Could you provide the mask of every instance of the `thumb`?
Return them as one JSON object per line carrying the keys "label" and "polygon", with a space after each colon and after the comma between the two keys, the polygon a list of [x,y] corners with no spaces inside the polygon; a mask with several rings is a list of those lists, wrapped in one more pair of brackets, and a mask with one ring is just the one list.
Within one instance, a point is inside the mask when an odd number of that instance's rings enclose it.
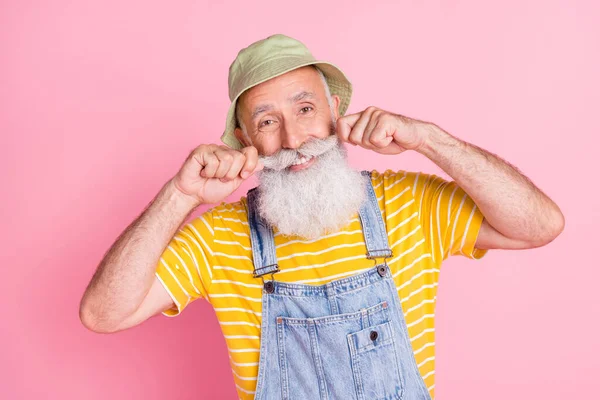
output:
{"label": "thumb", "polygon": [[234,190],[236,190],[241,184],[252,176],[257,172],[261,171],[264,169],[264,165],[262,161],[258,160],[257,164],[254,170],[250,172],[247,176],[243,177],[240,175],[236,176],[232,181],[235,188]]}

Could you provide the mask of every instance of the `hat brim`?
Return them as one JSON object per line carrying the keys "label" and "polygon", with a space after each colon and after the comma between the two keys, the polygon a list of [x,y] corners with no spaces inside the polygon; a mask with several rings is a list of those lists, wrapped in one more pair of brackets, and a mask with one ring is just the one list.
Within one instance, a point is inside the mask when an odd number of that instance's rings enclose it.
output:
{"label": "hat brim", "polygon": [[332,95],[337,95],[340,99],[339,114],[343,116],[347,110],[352,96],[352,84],[345,75],[338,67],[331,63],[323,61],[315,60],[300,61],[295,57],[290,57],[283,60],[277,60],[277,65],[262,65],[261,68],[270,68],[273,72],[267,78],[260,80],[240,91],[238,95],[234,98],[228,110],[225,130],[221,137],[222,142],[231,148],[239,150],[244,147],[234,134],[237,125],[236,116],[236,105],[240,96],[249,89],[271,79],[296,69],[308,66],[313,65],[320,69],[325,77]]}

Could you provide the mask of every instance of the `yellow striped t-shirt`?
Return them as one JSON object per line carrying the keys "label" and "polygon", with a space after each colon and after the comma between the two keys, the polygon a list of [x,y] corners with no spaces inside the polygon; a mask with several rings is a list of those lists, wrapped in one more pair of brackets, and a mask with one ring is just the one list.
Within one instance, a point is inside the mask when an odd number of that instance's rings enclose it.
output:
{"label": "yellow striped t-shirt", "polygon": [[[418,368],[433,399],[434,397],[435,346],[434,313],[440,265],[449,255],[461,255],[474,259],[482,258],[487,251],[473,247],[484,217],[473,201],[456,183],[431,174],[387,170],[382,174],[372,171],[372,182],[386,226],[389,243],[394,255],[388,262],[399,294]],[[168,316],[178,315],[189,303],[201,297],[212,303],[228,347],[234,380],[241,399],[253,399],[258,372],[262,286],[260,278],[253,278],[253,265],[245,196],[239,202],[218,205],[183,226],[176,234],[162,255],[155,272],[177,306],[163,313]],[[274,237],[278,263],[281,269],[274,277],[279,281],[319,285],[373,268],[374,261],[366,259],[366,246],[357,212],[348,225],[339,232],[311,240],[281,235],[274,227]]]}

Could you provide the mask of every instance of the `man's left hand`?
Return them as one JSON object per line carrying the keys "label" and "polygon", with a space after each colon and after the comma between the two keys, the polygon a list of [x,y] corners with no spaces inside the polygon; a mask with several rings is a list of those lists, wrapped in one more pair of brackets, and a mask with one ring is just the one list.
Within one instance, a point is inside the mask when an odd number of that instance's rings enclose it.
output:
{"label": "man's left hand", "polygon": [[427,130],[423,128],[426,123],[400,115],[391,113],[372,106],[361,112],[344,116],[337,120],[337,135],[342,142],[347,142],[384,154],[398,154],[406,150],[417,150],[424,144]]}

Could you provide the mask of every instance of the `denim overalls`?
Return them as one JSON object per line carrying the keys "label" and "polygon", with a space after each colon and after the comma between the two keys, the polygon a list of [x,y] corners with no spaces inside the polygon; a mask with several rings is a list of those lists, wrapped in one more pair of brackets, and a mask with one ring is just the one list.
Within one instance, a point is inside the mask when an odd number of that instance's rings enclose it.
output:
{"label": "denim overalls", "polygon": [[[278,270],[273,231],[258,214],[256,206],[257,187],[248,192],[248,213],[254,264],[254,276],[263,280],[260,358],[255,400],[285,399],[320,400],[349,399],[370,400],[399,399],[412,400],[431,399],[417,368],[398,294],[388,266],[385,261],[364,272],[321,285],[294,284],[275,281],[275,274]],[[369,259],[391,257],[385,226],[372,185],[369,172],[363,170],[362,175],[367,182],[367,199],[361,207],[359,213]],[[264,280],[265,275],[270,275],[272,280]]]}

